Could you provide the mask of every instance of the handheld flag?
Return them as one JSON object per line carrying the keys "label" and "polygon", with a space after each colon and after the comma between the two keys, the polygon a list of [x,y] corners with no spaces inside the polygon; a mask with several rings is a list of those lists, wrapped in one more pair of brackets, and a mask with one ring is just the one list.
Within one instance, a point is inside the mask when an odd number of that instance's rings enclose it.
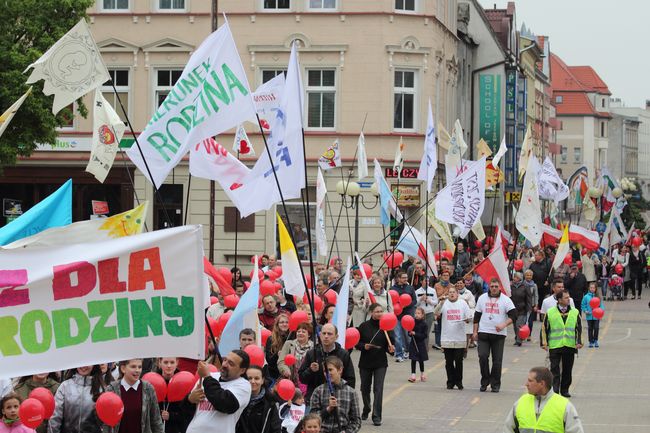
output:
{"label": "handheld flag", "polygon": [[595,251],[599,248],[600,242],[600,238],[598,232],[586,229],[580,226],[573,224],[571,224],[569,228],[569,238],[570,242],[579,243],[582,247]]}
{"label": "handheld flag", "polygon": [[558,246],[554,260],[552,266],[553,269],[557,269],[563,262],[566,255],[570,252],[569,233],[569,226],[567,225],[564,229],[560,242]]}
{"label": "handheld flag", "polygon": [[350,280],[351,260],[348,256],[346,272],[337,299],[336,307],[335,308],[332,319],[332,323],[335,325],[338,332],[337,342],[343,347],[345,347],[345,341],[348,313],[348,306],[350,290]]}
{"label": "handheld flag", "polygon": [[401,136],[398,145],[395,152],[395,156],[394,160],[393,169],[396,174],[398,179],[401,177],[401,173],[403,166],[403,152],[405,145]]}
{"label": "handheld flag", "polygon": [[396,220],[401,221],[403,217],[397,205],[397,203],[383,175],[379,162],[375,158],[374,163],[374,171],[375,183],[377,184],[380,198],[380,221],[382,225],[386,226],[390,225],[390,220],[391,214]]}
{"label": "handheld flag", "polygon": [[541,168],[539,175],[539,195],[541,199],[554,200],[556,204],[569,197],[569,188],[563,181],[557,172],[550,158],[547,156]]}
{"label": "handheld flag", "polygon": [[32,88],[31,85],[26,92],[0,116],[0,137],[2,135],[9,125],[14,116],[21,106],[26,98],[31,94]]}
{"label": "handheld flag", "polygon": [[419,257],[424,261],[427,267],[427,271],[431,270],[433,274],[437,277],[437,267],[434,254],[430,246],[421,232],[405,222],[404,227],[397,244],[395,248],[412,257]]}
{"label": "handheld flag", "polygon": [[430,225],[434,230],[442,241],[444,242],[446,250],[454,253],[456,247],[453,240],[452,234],[447,223],[441,220],[436,217],[435,204],[435,200],[428,204],[426,210],[422,212],[427,212],[427,218]]}
{"label": "handheld flag", "polygon": [[424,143],[424,151],[417,178],[420,180],[425,181],[428,193],[430,193],[438,162],[437,151],[435,140],[435,134],[434,123],[431,105],[431,101],[429,99],[428,110],[428,120]]}
{"label": "handheld flag", "polygon": [[520,233],[534,246],[538,246],[542,238],[542,220],[538,186],[538,176],[540,165],[535,156],[527,160],[528,166],[525,172],[525,177],[522,192],[521,202],[515,218],[516,226]]}
{"label": "handheld flag", "polygon": [[324,170],[328,170],[334,168],[339,167],[342,165],[338,139],[319,157],[318,162],[319,166]]}
{"label": "handheld flag", "polygon": [[304,295],[305,286],[300,268],[301,265],[294,245],[290,236],[279,214],[277,216],[279,237],[279,241],[283,272],[282,276],[285,286],[286,293],[300,297]]}
{"label": "handheld flag", "polygon": [[477,144],[476,147],[477,145],[478,154],[479,158],[486,157],[486,158],[492,155],[492,151],[489,146],[482,137]]}
{"label": "handheld flag", "polygon": [[484,281],[488,282],[493,278],[497,278],[500,282],[502,288],[502,292],[507,296],[511,296],[511,292],[510,281],[508,273],[508,262],[503,252],[502,248],[494,248],[490,254],[474,268],[474,272],[480,276]]}
{"label": "handheld flag", "polygon": [[94,175],[97,180],[103,184],[114,162],[114,159],[119,147],[119,143],[125,131],[125,125],[110,104],[105,99],[99,89],[95,89],[92,148],[86,171]]}
{"label": "handheld flag", "polygon": [[326,257],[328,249],[326,236],[325,217],[325,202],[327,191],[326,185],[322,173],[319,167],[318,172],[316,186],[316,225],[315,229],[318,254],[322,257]]}
{"label": "handheld flag", "polygon": [[368,170],[367,157],[365,147],[365,138],[363,132],[361,132],[358,139],[357,148],[358,146],[357,155],[358,181],[360,181],[364,178],[368,176]]}
{"label": "handheld flag", "polygon": [[255,156],[254,150],[247,135],[246,130],[241,123],[237,128],[234,140],[233,147],[233,152],[241,156]]}
{"label": "handheld flag", "polygon": [[518,170],[520,180],[523,178],[524,174],[528,167],[528,161],[532,153],[533,148],[532,145],[532,130],[531,125],[529,122],[528,124],[526,132],[520,153],[519,163]]}
{"label": "handheld flag", "polygon": [[496,168],[498,168],[501,160],[504,155],[506,154],[507,150],[506,140],[505,135],[504,136],[500,144],[500,146],[492,161],[492,165]]}

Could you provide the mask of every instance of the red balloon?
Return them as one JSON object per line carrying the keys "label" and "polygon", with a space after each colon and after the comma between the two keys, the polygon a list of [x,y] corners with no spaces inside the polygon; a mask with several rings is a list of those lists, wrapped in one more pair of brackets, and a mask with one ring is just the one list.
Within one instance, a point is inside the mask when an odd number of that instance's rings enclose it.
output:
{"label": "red balloon", "polygon": [[266,346],[266,343],[268,339],[271,335],[271,331],[266,328],[262,327],[261,331],[261,341],[263,346]]}
{"label": "red balloon", "polygon": [[442,252],[442,257],[448,260],[448,261],[452,261],[453,259],[453,253],[450,251],[445,250],[445,251]]}
{"label": "red balloon", "polygon": [[308,322],[309,318],[306,312],[301,310],[298,310],[290,314],[289,321],[289,327],[290,331],[295,331],[300,323]]}
{"label": "red balloon", "polygon": [[305,276],[305,280],[307,285],[307,289],[308,287],[310,289],[314,287],[312,287],[312,278],[310,274],[306,274]]}
{"label": "red balloon", "polygon": [[410,306],[412,302],[412,297],[408,294],[404,293],[399,296],[399,303],[403,308],[406,307]]}
{"label": "red balloon", "polygon": [[153,372],[149,372],[142,376],[142,380],[150,383],[154,387],[156,394],[158,402],[163,402],[167,394],[167,384],[164,378],[160,374]]}
{"label": "red balloon", "polygon": [[272,268],[275,273],[277,277],[278,278],[279,278],[283,275],[282,274],[283,271],[281,266],[274,266],[276,267]]}
{"label": "red balloon", "polygon": [[[116,394],[112,392],[103,392],[97,400],[95,408],[98,416],[103,423],[111,427],[115,427],[121,420],[124,410],[124,406],[120,397]],[[191,377],[191,373],[185,372]]]}
{"label": "red balloon", "polygon": [[[29,428],[35,429],[37,427],[42,423],[45,418],[45,409],[42,403],[37,398],[28,398],[21,403],[19,409],[19,417],[23,425]],[[10,428],[6,431],[12,430]]]}
{"label": "red balloon", "polygon": [[399,303],[399,294],[396,290],[392,289],[390,289],[389,292],[389,294],[394,305]]}
{"label": "red balloon", "polygon": [[638,247],[640,247],[642,244],[642,239],[639,237],[633,237],[631,242],[633,246]]}
{"label": "red balloon", "polygon": [[234,309],[237,305],[239,301],[239,297],[235,294],[232,294],[225,296],[223,300],[224,306],[228,309]]}
{"label": "red balloon", "polygon": [[276,281],[276,282],[273,283],[274,288],[276,293],[280,292],[280,291],[282,288],[282,284]]}
{"label": "red balloon", "polygon": [[33,398],[39,400],[42,404],[44,408],[44,419],[49,419],[52,415],[54,411],[55,406],[55,402],[54,397],[50,390],[43,387],[39,387],[32,390],[29,394],[29,398]]}
{"label": "red balloon", "polygon": [[399,303],[395,303],[397,304],[393,304],[393,309],[394,314],[398,316],[402,314],[403,310],[403,308],[401,304]]}
{"label": "red balloon", "polygon": [[314,308],[316,312],[320,314],[323,310],[324,306],[324,302],[323,301],[319,296],[314,294],[313,298],[314,304]]}
{"label": "red balloon", "polygon": [[514,270],[517,271],[521,271],[523,268],[524,264],[523,260],[519,259],[515,259],[517,260],[514,260]]}
{"label": "red balloon", "polygon": [[390,312],[386,312],[388,313],[384,313],[380,319],[380,321],[379,325],[381,330],[386,331],[390,331],[394,329],[397,324],[397,318],[395,314]]}
{"label": "red balloon", "polygon": [[409,332],[413,330],[415,326],[415,320],[412,316],[408,315],[404,315],[401,319],[401,324],[404,329]]}
{"label": "red balloon", "polygon": [[564,261],[564,263],[568,265],[571,265],[572,263],[572,255],[573,254],[569,253],[565,256]]}
{"label": "red balloon", "polygon": [[595,308],[592,310],[592,314],[594,318],[601,320],[604,315],[604,310],[601,308]]}
{"label": "red balloon", "polygon": [[525,325],[521,326],[518,332],[518,335],[521,340],[525,340],[529,337],[531,332],[529,327],[526,323]]}
{"label": "red balloon", "polygon": [[218,335],[220,331],[218,321],[213,318],[208,316],[207,318],[208,324],[206,325],[206,329],[205,331],[206,335],[209,335],[209,332],[207,328],[209,326],[210,330],[211,330],[213,335]]}
{"label": "red balloon", "polygon": [[624,269],[623,265],[619,263],[615,265],[614,269],[617,274],[622,275],[624,271]]}
{"label": "red balloon", "polygon": [[372,274],[372,268],[369,264],[365,263],[363,263],[362,266],[364,274],[365,274],[366,278],[370,278],[370,277]]}
{"label": "red balloon", "polygon": [[435,261],[438,262],[440,261],[441,253],[440,251],[436,251],[434,254]]}
{"label": "red balloon", "polygon": [[265,274],[266,277],[272,282],[274,282],[277,277],[275,273],[271,270],[268,270]]}
{"label": "red balloon", "polygon": [[232,312],[231,311],[227,311],[220,316],[217,322],[217,333],[214,335],[221,335],[221,334],[225,327],[232,314]]}
{"label": "red balloon", "polygon": [[351,327],[346,329],[345,334],[345,349],[350,350],[348,349],[353,349],[359,341],[360,339],[360,334],[357,328]]}
{"label": "red balloon", "polygon": [[246,281],[244,281],[244,289],[247,290],[250,286],[250,282]]}
{"label": "red balloon", "polygon": [[589,304],[592,309],[599,308],[601,302],[599,298],[597,297],[592,297],[590,301],[589,300]]}
{"label": "red balloon", "polygon": [[265,357],[264,352],[262,348],[254,344],[250,344],[243,349],[249,355],[250,361],[250,365],[264,366]]}
{"label": "red balloon", "polygon": [[581,262],[580,260],[576,262],[577,267],[578,269],[582,269],[582,260]]}
{"label": "red balloon", "polygon": [[386,252],[384,255],[384,260],[389,268],[395,268],[399,266],[400,266],[403,261],[404,258],[402,253],[398,251],[396,251],[392,253]]}
{"label": "red balloon", "polygon": [[337,301],[338,296],[336,292],[333,290],[327,290],[324,295],[328,304],[330,304],[335,305]]}
{"label": "red balloon", "polygon": [[294,365],[295,364],[297,360],[295,356],[291,354],[287,354],[285,357],[284,361],[286,365],[290,367]]}
{"label": "red balloon", "polygon": [[[264,273],[261,269],[257,269],[257,272],[258,278],[261,282],[264,278]],[[255,269],[254,269],[249,274],[252,281],[255,271]]]}
{"label": "red balloon", "polygon": [[210,299],[210,305],[213,305],[218,303],[219,302],[217,297],[215,296],[211,296]]}
{"label": "red balloon", "polygon": [[217,272],[228,282],[229,282],[233,279],[233,275],[229,268],[224,267],[220,267],[222,268],[218,268]]}
{"label": "red balloon", "polygon": [[170,402],[177,402],[183,400],[192,390],[196,382],[194,375],[187,371],[182,371],[175,374],[168,383],[167,392],[167,400]]}
{"label": "red balloon", "polygon": [[263,296],[274,295],[276,294],[276,290],[273,282],[272,282],[268,280],[265,280],[260,282],[260,294]]}
{"label": "red balloon", "polygon": [[288,401],[292,399],[294,395],[295,391],[295,385],[291,380],[287,379],[282,379],[277,383],[276,390],[279,397],[286,401]]}

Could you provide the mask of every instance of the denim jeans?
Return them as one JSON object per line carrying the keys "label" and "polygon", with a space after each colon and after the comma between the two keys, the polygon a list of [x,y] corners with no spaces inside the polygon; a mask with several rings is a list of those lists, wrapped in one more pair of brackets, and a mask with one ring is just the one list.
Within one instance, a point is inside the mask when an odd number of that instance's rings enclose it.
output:
{"label": "denim jeans", "polygon": [[395,343],[394,341],[395,349],[395,357],[403,357],[406,350],[408,346],[406,345],[407,343],[404,337],[404,331],[401,325],[400,320],[398,320],[396,325],[393,331],[395,338]]}

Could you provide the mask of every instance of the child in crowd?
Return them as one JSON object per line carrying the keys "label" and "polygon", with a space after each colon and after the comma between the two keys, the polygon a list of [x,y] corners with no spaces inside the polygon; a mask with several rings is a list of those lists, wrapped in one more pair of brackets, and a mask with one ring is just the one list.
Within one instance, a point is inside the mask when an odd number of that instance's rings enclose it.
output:
{"label": "child in crowd", "polygon": [[280,415],[282,422],[282,433],[295,433],[297,425],[298,425],[305,415],[306,407],[304,397],[302,391],[296,386],[294,395],[291,401],[288,402],[281,405],[279,409]]}
{"label": "child in crowd", "polygon": [[[592,311],[593,310],[590,304],[591,299],[597,297],[597,286],[595,282],[590,282],[588,288],[588,293],[583,298],[581,308],[584,313],[585,313],[588,327],[589,348],[598,348],[599,344],[598,340],[599,326],[600,319],[593,316]],[[604,310],[604,304],[600,296],[601,301],[599,307]]]}
{"label": "child in crowd", "polygon": [[15,393],[9,393],[0,400],[0,408],[2,416],[2,421],[0,424],[0,433],[33,433],[36,431],[23,425],[19,418],[19,409],[21,402],[20,397]]}
{"label": "child in crowd", "polygon": [[[164,423],[165,433],[184,433],[193,415],[186,411],[182,402],[171,402],[166,401],[158,403],[161,411],[161,417]],[[178,371],[178,358],[172,357],[164,357],[157,360],[158,371],[162,376],[167,384]]]}
{"label": "child in crowd", "polygon": [[426,382],[426,376],[424,372],[424,361],[428,361],[428,356],[426,342],[427,334],[426,313],[422,307],[417,307],[415,311],[415,326],[413,330],[409,332],[411,339],[409,346],[409,358],[411,361],[411,375],[408,381],[412,383],[416,381],[416,363],[419,363],[420,371],[420,378],[422,382]]}
{"label": "child in crowd", "polygon": [[306,415],[298,424],[295,430],[296,433],[321,433],[321,420],[319,415],[315,413],[311,413]]}

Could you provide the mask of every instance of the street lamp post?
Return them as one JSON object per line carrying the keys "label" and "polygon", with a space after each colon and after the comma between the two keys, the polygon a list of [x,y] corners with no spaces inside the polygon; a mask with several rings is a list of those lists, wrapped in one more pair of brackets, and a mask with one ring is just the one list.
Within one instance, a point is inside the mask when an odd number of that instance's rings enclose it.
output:
{"label": "street lamp post", "polygon": [[378,203],[378,190],[376,184],[372,184],[371,191],[375,198],[375,202],[371,205],[365,205],[364,196],[360,194],[360,186],[357,182],[341,180],[337,183],[336,188],[337,193],[341,196],[342,206],[348,209],[355,209],[354,248],[357,253],[359,250],[359,202],[365,208],[369,210],[374,209]]}

